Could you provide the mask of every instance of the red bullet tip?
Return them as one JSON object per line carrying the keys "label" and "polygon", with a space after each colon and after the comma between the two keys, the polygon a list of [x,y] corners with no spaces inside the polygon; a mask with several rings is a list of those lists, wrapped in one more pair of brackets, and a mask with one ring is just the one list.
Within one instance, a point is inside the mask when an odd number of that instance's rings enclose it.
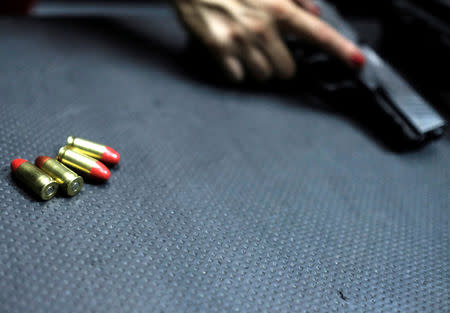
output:
{"label": "red bullet tip", "polygon": [[46,161],[50,159],[50,157],[46,156],[38,156],[35,160],[35,165],[39,168],[40,168],[44,165]]}
{"label": "red bullet tip", "polygon": [[24,159],[20,159],[18,158],[19,159],[14,159],[11,163],[11,168],[14,173],[18,168],[19,166],[25,162],[29,162],[28,161]]}
{"label": "red bullet tip", "polygon": [[90,176],[92,179],[99,180],[108,180],[110,177],[110,172],[109,170],[102,162],[98,161],[96,162],[96,166],[92,167],[90,174]]}
{"label": "red bullet tip", "polygon": [[107,145],[106,150],[103,154],[102,153],[101,160],[109,164],[118,164],[120,161],[120,154],[116,151],[110,147],[109,148]]}
{"label": "red bullet tip", "polygon": [[366,62],[365,57],[361,52],[357,51],[351,57],[351,61],[354,66],[358,68],[361,68],[365,63]]}

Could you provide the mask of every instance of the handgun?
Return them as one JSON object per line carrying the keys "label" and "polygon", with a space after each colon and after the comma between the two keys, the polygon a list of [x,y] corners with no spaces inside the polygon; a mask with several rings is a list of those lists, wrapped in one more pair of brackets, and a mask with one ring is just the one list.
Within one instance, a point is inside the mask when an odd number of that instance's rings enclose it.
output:
{"label": "handgun", "polygon": [[370,47],[361,41],[356,31],[344,19],[333,6],[322,0],[317,0],[317,4],[321,7],[323,20],[329,24],[345,37],[359,45],[366,58],[366,65],[359,71],[348,69],[335,58],[295,38],[287,38],[286,41],[298,63],[299,71],[302,75],[307,74],[319,91],[327,93],[334,101],[343,102],[350,98],[375,106],[382,117],[378,122],[384,126],[390,124],[397,138],[406,142],[422,144],[442,135],[446,126],[446,122],[440,114],[420,95],[413,88],[394,68],[385,61]]}

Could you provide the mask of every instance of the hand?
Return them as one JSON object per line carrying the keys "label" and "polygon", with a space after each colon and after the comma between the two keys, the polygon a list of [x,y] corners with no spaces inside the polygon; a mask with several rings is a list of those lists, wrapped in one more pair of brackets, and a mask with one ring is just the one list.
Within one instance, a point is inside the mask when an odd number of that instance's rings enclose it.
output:
{"label": "hand", "polygon": [[314,15],[320,15],[320,9],[310,0],[173,0],[181,18],[190,31],[206,44],[212,53],[223,66],[233,80],[242,81],[246,74],[250,74],[254,79],[263,81],[273,77],[284,79],[290,78],[295,74],[296,68],[293,58],[280,37],[280,32],[288,32],[310,41],[338,57],[351,67],[361,67],[364,62],[364,57],[361,51],[352,43],[339,34],[330,26]]}

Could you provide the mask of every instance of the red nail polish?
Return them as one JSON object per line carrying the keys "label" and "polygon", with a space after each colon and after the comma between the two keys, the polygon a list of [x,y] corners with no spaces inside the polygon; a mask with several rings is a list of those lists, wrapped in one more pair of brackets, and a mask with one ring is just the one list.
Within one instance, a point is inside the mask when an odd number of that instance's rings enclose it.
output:
{"label": "red nail polish", "polygon": [[315,6],[312,10],[313,14],[319,17],[321,16],[321,9],[317,6]]}
{"label": "red nail polish", "polygon": [[361,52],[357,51],[351,57],[351,61],[354,66],[358,68],[361,68],[365,63],[365,57]]}

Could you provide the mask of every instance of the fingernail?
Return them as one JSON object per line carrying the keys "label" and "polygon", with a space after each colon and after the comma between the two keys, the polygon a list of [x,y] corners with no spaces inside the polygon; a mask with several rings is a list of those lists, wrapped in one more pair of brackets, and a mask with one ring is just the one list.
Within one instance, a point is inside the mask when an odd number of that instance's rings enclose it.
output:
{"label": "fingernail", "polygon": [[360,51],[356,51],[351,57],[351,62],[355,67],[360,68],[363,66],[364,66],[366,59],[365,61],[365,57]]}
{"label": "fingernail", "polygon": [[318,6],[314,6],[312,9],[313,14],[319,17],[321,16],[321,10]]}
{"label": "fingernail", "polygon": [[242,65],[240,63],[237,59],[233,57],[229,57],[226,61],[231,75],[230,75],[233,80],[237,82],[238,82],[242,81],[244,77],[244,73]]}

